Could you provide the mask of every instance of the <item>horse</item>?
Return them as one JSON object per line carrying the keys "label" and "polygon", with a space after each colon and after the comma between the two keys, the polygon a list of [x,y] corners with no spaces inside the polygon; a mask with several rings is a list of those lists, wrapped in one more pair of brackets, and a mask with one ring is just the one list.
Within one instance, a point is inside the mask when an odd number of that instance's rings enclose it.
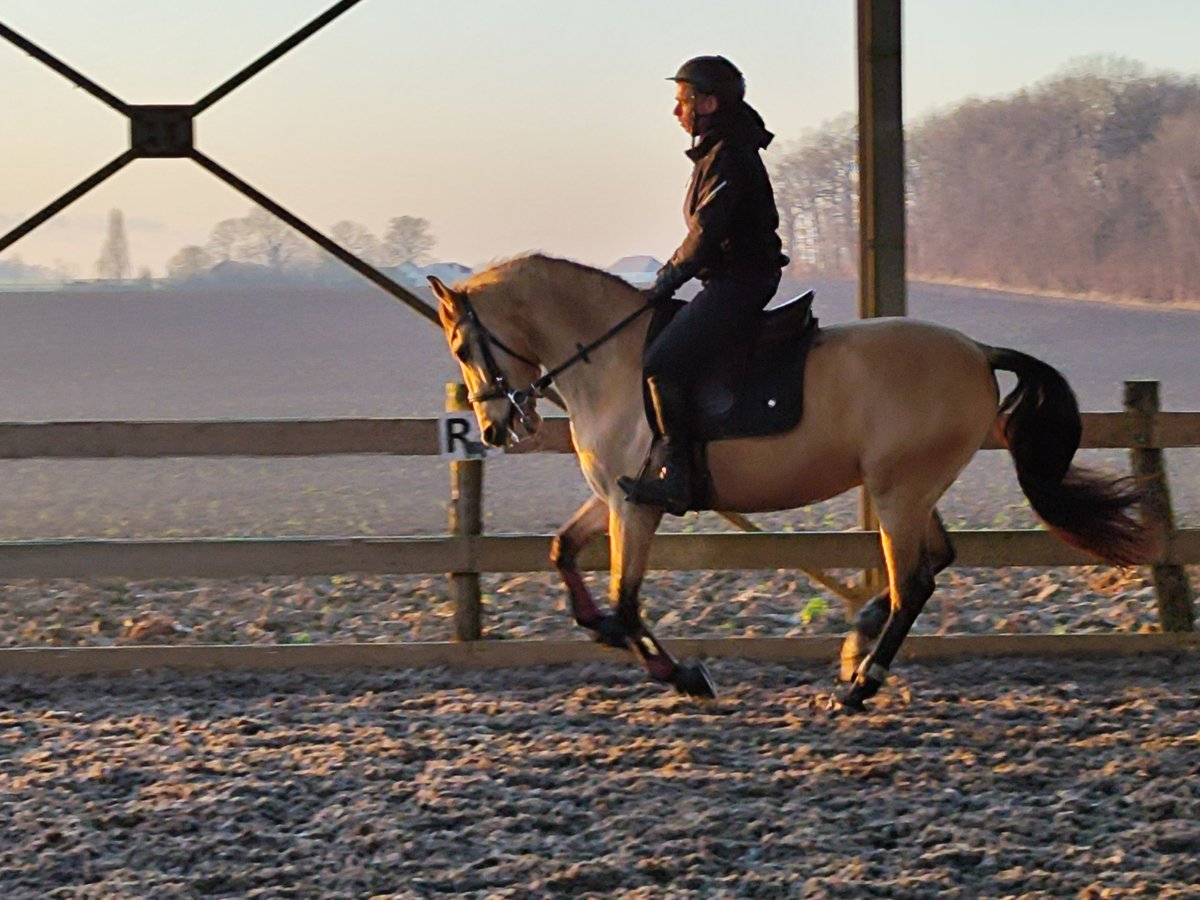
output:
{"label": "horse", "polygon": [[[995,434],[1012,455],[1020,485],[1042,523],[1063,541],[1117,565],[1132,565],[1151,558],[1154,541],[1133,511],[1141,499],[1135,482],[1073,465],[1082,432],[1076,395],[1062,375],[1047,363],[1018,351],[984,345],[951,328],[907,318],[879,318],[819,329],[804,366],[802,419],[786,433],[712,441],[707,447],[712,509],[748,514],[801,507],[864,485],[877,513],[888,586],[860,607],[842,644],[839,679],[847,684],[830,701],[836,709],[860,712],[883,685],[898,650],[955,552],[935,505],[989,436]],[[429,277],[448,346],[460,367],[484,443],[498,447],[513,441],[536,441],[542,423],[536,401],[556,389],[570,419],[570,431],[584,477],[594,493],[552,539],[551,561],[566,586],[574,620],[604,644],[634,651],[651,678],[693,697],[715,697],[715,686],[703,664],[676,662],[643,621],[638,596],[650,547],[664,510],[628,502],[616,479],[638,471],[651,448],[652,434],[643,403],[641,361],[648,328],[644,293],[615,275],[571,261],[534,254],[503,261],[452,286]],[[596,604],[576,565],[582,547],[606,531],[610,542],[610,610]],[[997,370],[1015,373],[1017,386],[1001,401]]]}

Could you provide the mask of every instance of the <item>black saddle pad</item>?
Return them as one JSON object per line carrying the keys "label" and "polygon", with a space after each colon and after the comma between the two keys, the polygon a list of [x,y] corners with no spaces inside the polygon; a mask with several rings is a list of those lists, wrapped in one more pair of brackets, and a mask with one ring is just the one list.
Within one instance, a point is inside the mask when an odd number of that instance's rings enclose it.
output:
{"label": "black saddle pad", "polygon": [[[691,435],[694,441],[705,441],[776,434],[790,430],[798,424],[802,416],[803,374],[807,353],[819,332],[818,323],[811,310],[815,292],[811,290],[759,315],[759,327],[752,336],[712,363],[694,384],[691,397]],[[655,311],[646,340],[652,341],[684,305],[681,301]],[[654,423],[652,408],[647,395],[646,404],[648,418]]]}

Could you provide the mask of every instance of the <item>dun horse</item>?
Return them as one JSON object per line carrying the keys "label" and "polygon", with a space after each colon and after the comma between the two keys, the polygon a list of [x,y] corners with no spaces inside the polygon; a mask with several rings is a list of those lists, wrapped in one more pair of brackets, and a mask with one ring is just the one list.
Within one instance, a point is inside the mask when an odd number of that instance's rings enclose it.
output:
{"label": "dun horse", "polygon": [[[1144,560],[1152,543],[1131,512],[1139,497],[1128,479],[1109,478],[1071,465],[1082,433],[1076,397],[1064,378],[1048,364],[1018,351],[985,346],[945,326],[894,318],[855,322],[818,331],[804,368],[803,417],[791,430],[777,435],[712,441],[707,448],[711,508],[746,513],[801,507],[865,484],[877,512],[890,586],[860,609],[843,646],[841,677],[850,684],[838,699],[845,708],[858,709],[879,690],[906,635],[934,589],[935,575],[954,561],[954,550],[934,506],[991,433],[999,434],[1013,457],[1020,485],[1038,516],[1061,539],[1112,563],[1129,564]],[[615,276],[570,262],[534,255],[503,262],[451,288],[430,277],[449,347],[459,362],[485,442],[494,445],[535,436],[541,421],[533,405],[552,380],[566,407],[582,471],[594,494],[555,536],[551,559],[566,584],[575,620],[604,643],[634,651],[654,679],[693,696],[713,696],[714,687],[702,664],[678,664],[645,626],[639,608],[639,591],[653,537],[664,511],[627,502],[616,479],[638,471],[652,442],[641,390],[641,359],[648,325],[641,293]],[[607,531],[611,548],[610,611],[596,605],[575,563],[582,546]],[[1018,384],[1001,402],[996,370],[1015,372]]]}

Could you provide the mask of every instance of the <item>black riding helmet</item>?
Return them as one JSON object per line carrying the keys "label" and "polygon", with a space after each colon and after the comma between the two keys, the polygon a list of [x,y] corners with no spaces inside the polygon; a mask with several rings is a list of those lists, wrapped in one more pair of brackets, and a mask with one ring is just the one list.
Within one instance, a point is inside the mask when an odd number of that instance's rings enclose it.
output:
{"label": "black riding helmet", "polygon": [[743,75],[732,62],[721,56],[700,56],[690,59],[681,65],[676,74],[666,80],[687,83],[698,93],[713,95],[719,99],[742,100],[745,94],[745,81]]}

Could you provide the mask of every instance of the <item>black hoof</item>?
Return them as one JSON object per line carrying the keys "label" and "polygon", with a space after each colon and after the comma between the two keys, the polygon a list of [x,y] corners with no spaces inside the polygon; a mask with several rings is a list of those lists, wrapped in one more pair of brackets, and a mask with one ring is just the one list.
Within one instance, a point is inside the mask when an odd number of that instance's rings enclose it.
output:
{"label": "black hoof", "polygon": [[866,712],[865,702],[875,696],[878,692],[882,683],[876,679],[859,677],[851,686],[833,701],[846,711],[851,712]]}
{"label": "black hoof", "polygon": [[626,649],[628,644],[628,634],[616,614],[608,614],[603,616],[593,625],[589,626],[593,633],[593,638],[597,643],[617,649]]}
{"label": "black hoof", "polygon": [[866,712],[865,697],[863,697],[860,691],[856,687],[844,692],[843,692],[839,699],[840,705],[844,711],[857,713]]}
{"label": "black hoof", "polygon": [[675,688],[680,693],[688,696],[709,699],[716,698],[716,686],[707,669],[702,663],[679,665],[674,681]]}

